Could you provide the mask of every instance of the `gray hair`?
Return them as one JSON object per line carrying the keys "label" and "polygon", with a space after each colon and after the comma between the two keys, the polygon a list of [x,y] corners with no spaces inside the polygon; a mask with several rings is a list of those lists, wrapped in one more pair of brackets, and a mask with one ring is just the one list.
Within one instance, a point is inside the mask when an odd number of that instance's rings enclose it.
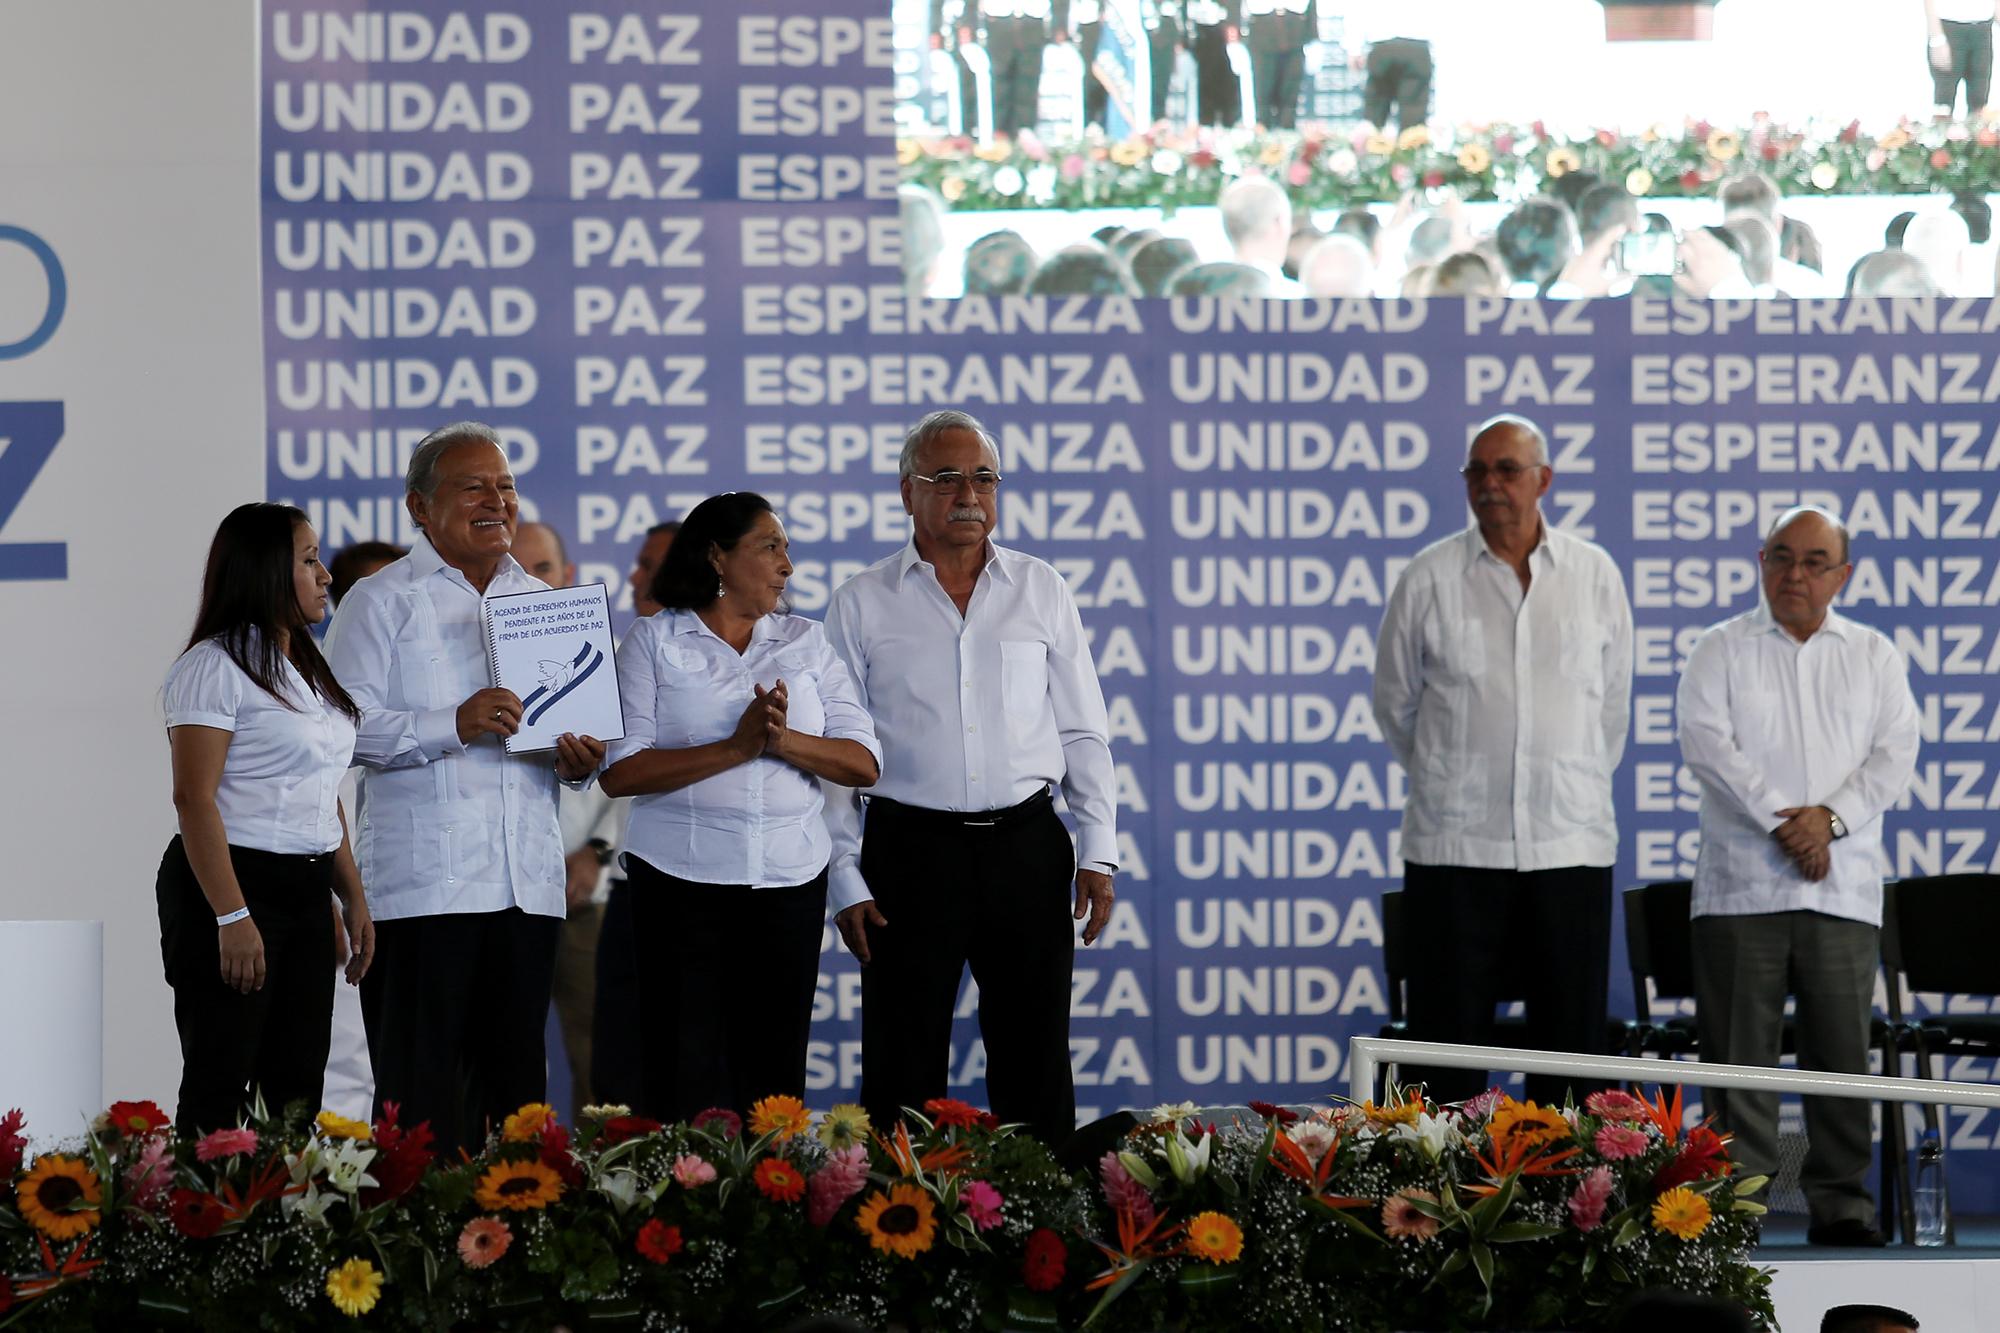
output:
{"label": "gray hair", "polygon": [[1218,203],[1226,235],[1232,247],[1238,247],[1245,239],[1258,235],[1281,219],[1288,219],[1291,211],[1289,198],[1282,187],[1264,176],[1245,176],[1231,183],[1220,195]]}
{"label": "gray hair", "polygon": [[999,455],[995,439],[980,421],[967,412],[954,409],[942,409],[923,416],[906,434],[899,462],[899,478],[908,478],[915,472],[917,456],[922,447],[949,431],[958,430],[968,431],[978,436],[984,449],[993,456],[997,467]]}
{"label": "gray hair", "polygon": [[1788,509],[1778,516],[1765,536],[1763,543],[1767,546],[1776,539],[1781,531],[1799,518],[1809,515],[1819,516],[1839,534],[1841,544],[1840,551],[1840,563],[1848,563],[1851,542],[1849,533],[1841,519],[1824,507],[1813,504],[1801,504]]}
{"label": "gray hair", "polygon": [[1471,447],[1490,431],[1504,427],[1520,430],[1530,437],[1534,446],[1537,466],[1551,466],[1551,458],[1546,435],[1538,425],[1525,417],[1510,413],[1503,413],[1491,417],[1480,423],[1473,433],[1468,443],[1467,452],[1469,458]]}
{"label": "gray hair", "polygon": [[505,452],[493,427],[474,421],[461,421],[439,428],[423,438],[412,453],[406,473],[406,492],[430,499],[435,493],[439,460],[451,449],[461,444],[479,442],[491,444]]}

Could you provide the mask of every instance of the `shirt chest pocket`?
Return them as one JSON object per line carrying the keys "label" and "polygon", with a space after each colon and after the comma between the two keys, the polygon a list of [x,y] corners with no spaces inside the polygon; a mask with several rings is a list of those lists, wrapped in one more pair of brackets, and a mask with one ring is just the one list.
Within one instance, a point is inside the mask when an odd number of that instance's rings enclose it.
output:
{"label": "shirt chest pocket", "polygon": [[403,645],[400,651],[398,664],[400,684],[406,705],[413,710],[425,710],[457,705],[463,697],[447,698],[450,673],[445,659],[446,649],[440,641],[419,639]]}
{"label": "shirt chest pocket", "polygon": [[707,743],[731,734],[749,700],[747,684],[742,697],[737,697],[735,684],[722,680],[723,672],[698,651],[669,644],[661,648],[657,663],[654,717],[655,743],[675,748]]}
{"label": "shirt chest pocket", "polygon": [[1602,665],[1605,639],[1600,626],[1582,619],[1570,619],[1561,624],[1562,643],[1559,659],[1559,668],[1563,676],[1574,684],[1596,690],[1602,686]]}
{"label": "shirt chest pocket", "polygon": [[1004,641],[1000,644],[1003,705],[1010,725],[1019,728],[1031,726],[1039,721],[1047,709],[1048,685],[1047,644],[1037,641]]}
{"label": "shirt chest pocket", "polygon": [[1426,661],[1435,664],[1444,677],[1467,681],[1482,676],[1486,667],[1485,641],[1478,623],[1464,616],[1450,617],[1439,615],[1426,623],[1423,644]]}

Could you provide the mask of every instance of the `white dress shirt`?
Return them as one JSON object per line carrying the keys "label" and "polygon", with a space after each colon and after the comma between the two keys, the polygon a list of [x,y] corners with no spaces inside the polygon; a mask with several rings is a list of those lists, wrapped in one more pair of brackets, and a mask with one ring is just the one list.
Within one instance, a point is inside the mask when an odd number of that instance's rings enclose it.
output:
{"label": "white dress shirt", "polygon": [[[769,690],[782,678],[787,688],[787,727],[804,734],[857,741],[881,762],[882,752],[847,665],[834,653],[820,624],[795,615],[765,616],[754,624],[750,644],[740,655],[691,611],[667,610],[634,624],[617,651],[626,736],[609,747],[607,766],[651,748],[685,748],[725,739],[734,732],[757,684]],[[828,866],[832,854],[820,784],[811,774],[778,758],[763,756],[672,792],[636,795],[621,851],[678,878],[709,884],[781,887],[807,884]]]}
{"label": "white dress shirt", "polygon": [[[1807,910],[1880,925],[1883,866],[1882,813],[1909,789],[1919,745],[1918,714],[1903,661],[1886,636],[1829,610],[1820,630],[1800,644],[1762,606],[1707,629],[1689,655],[1678,691],[1679,736],[1685,761],[1701,784],[1700,838],[1693,892],[1694,915],[1735,915]],[[1784,822],[1777,810],[1821,805],[1838,815],[1849,834],[1830,843],[1831,872],[1817,884],[1805,878],[1770,834]]]}
{"label": "white dress shirt", "polygon": [[317,855],[338,849],[342,835],[337,802],[340,784],[355,745],[355,725],[346,715],[317,697],[290,661],[281,659],[282,687],[293,708],[269,694],[238,666],[218,640],[210,638],[187,649],[170,668],[164,688],[165,726],[196,725],[232,733],[215,799],[229,845],[285,854]]}
{"label": "white dress shirt", "polygon": [[1632,616],[1619,569],[1602,548],[1543,524],[1542,540],[1530,554],[1531,586],[1524,592],[1512,566],[1492,554],[1476,525],[1432,545],[1417,555],[1392,591],[1378,642],[1373,709],[1389,747],[1410,775],[1402,824],[1402,856],[1420,864],[1523,870],[1612,865],[1618,844],[1611,784],[1628,732],[1632,652]]}
{"label": "white dress shirt", "polygon": [[[610,797],[594,784],[584,789],[558,788],[558,815],[565,865],[569,856],[587,847],[592,840],[601,840],[615,850],[625,801]],[[608,898],[610,865],[607,861],[600,869],[589,902],[600,904]]]}
{"label": "white dress shirt", "polygon": [[[1073,598],[1058,572],[1045,561],[992,544],[963,616],[913,542],[857,575],[836,590],[827,613],[827,635],[852,671],[881,743],[882,775],[869,794],[924,808],[971,812],[1005,809],[1059,783],[1077,823],[1081,863],[1116,870],[1116,778],[1108,742],[1108,719],[1096,671]],[[826,814],[835,845],[829,897],[835,912],[873,897],[859,871],[860,817],[854,794],[835,789]]]}
{"label": "white dress shirt", "polygon": [[[482,618],[482,595],[419,534],[409,554],[355,584],[336,610],[325,644],[328,661],[363,713],[354,759],[365,767],[360,782],[356,855],[372,914],[378,920],[520,908],[531,915],[565,917],[564,867],[556,804],[558,784],[551,752],[509,755],[496,736],[480,735],[469,745],[457,737],[456,709],[467,697],[491,685]],[[484,594],[494,597],[546,588],[506,556]]]}

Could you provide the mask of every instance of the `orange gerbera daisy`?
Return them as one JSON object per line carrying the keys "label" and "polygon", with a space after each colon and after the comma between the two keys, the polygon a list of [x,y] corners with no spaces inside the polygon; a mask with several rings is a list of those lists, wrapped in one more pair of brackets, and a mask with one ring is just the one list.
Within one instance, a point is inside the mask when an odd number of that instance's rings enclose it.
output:
{"label": "orange gerbera daisy", "polygon": [[563,1193],[562,1179],[554,1169],[537,1160],[495,1163],[481,1177],[473,1195],[481,1207],[491,1210],[511,1210],[542,1209],[557,1201]]}
{"label": "orange gerbera daisy", "polygon": [[1684,1187],[1678,1187],[1662,1193],[1655,1201],[1652,1210],[1652,1223],[1655,1229],[1671,1234],[1684,1241],[1693,1240],[1708,1226],[1712,1216],[1710,1205],[1705,1198]]}
{"label": "orange gerbera daisy", "polygon": [[1212,1264],[1221,1265],[1235,1262],[1241,1257],[1243,1238],[1240,1227],[1226,1214],[1210,1211],[1198,1214],[1187,1223],[1185,1235],[1185,1250],[1191,1256]]}
{"label": "orange gerbera daisy", "polygon": [[759,1162],[754,1171],[754,1179],[758,1188],[766,1197],[779,1202],[791,1203],[801,1198],[807,1186],[804,1176],[794,1165],[782,1158],[772,1157]]}
{"label": "orange gerbera daisy", "polygon": [[749,1120],[750,1132],[760,1136],[775,1132],[779,1141],[786,1141],[810,1129],[811,1117],[801,1100],[787,1095],[775,1095],[764,1098],[753,1104]]}
{"label": "orange gerbera daisy", "polygon": [[98,1178],[82,1158],[64,1154],[46,1154],[38,1158],[16,1189],[16,1203],[22,1217],[50,1240],[65,1241],[85,1235],[99,1224],[100,1187]]}
{"label": "orange gerbera daisy", "polygon": [[547,1126],[555,1120],[556,1114],[552,1106],[542,1103],[524,1104],[517,1112],[507,1116],[503,1124],[503,1137],[506,1141],[518,1143],[532,1142],[539,1139]]}
{"label": "orange gerbera daisy", "polygon": [[876,1189],[863,1204],[857,1215],[856,1224],[869,1239],[871,1246],[882,1253],[912,1259],[928,1250],[934,1242],[936,1227],[935,1210],[930,1196],[918,1185],[897,1182],[886,1192]]}

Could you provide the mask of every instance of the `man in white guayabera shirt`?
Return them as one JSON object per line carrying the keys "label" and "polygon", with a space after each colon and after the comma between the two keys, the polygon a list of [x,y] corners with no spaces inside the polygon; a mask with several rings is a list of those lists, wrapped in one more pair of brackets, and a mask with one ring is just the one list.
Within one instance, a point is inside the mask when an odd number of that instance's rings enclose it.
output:
{"label": "man in white guayabera shirt", "polygon": [[[1764,604],[1706,630],[1688,656],[1677,699],[1683,757],[1700,784],[1700,844],[1693,891],[1695,978],[1702,1059],[1723,1063],[1777,1066],[1787,995],[1796,995],[1796,1044],[1800,1067],[1865,1074],[1882,910],[1883,812],[1910,788],[1919,744],[1918,713],[1902,659],[1885,636],[1838,614],[1830,605],[1851,571],[1847,531],[1824,510],[1802,506],[1779,516],[1761,550]],[[1804,1104],[1809,1144],[1801,1179],[1810,1209],[1809,1240],[1816,1244],[1882,1245],[1865,1176],[1872,1154],[1870,1108],[1862,1101],[1807,1097]],[[1744,1175],[1772,1172],[1777,1164],[1778,1094],[1712,1088],[1710,1098]]]}
{"label": "man in white guayabera shirt", "polygon": [[[1462,469],[1474,523],[1418,553],[1393,589],[1378,642],[1373,709],[1386,741],[1410,776],[1402,829],[1407,918],[1422,930],[1409,966],[1409,1035],[1419,1040],[1491,1044],[1497,1001],[1522,997],[1526,1007],[1526,1044],[1536,1049],[1601,1053],[1606,1041],[1612,871],[1618,845],[1610,779],[1622,756],[1629,720],[1632,620],[1620,571],[1601,547],[1549,527],[1538,505],[1554,479],[1546,437],[1531,421],[1501,415],[1477,428]],[[1484,1085],[1481,1071],[1422,1070],[1418,1074],[1443,1101],[1475,1095]],[[1528,1095],[1560,1106],[1566,1079],[1531,1075]],[[1514,976],[1522,978],[1523,994],[1502,994]]]}

